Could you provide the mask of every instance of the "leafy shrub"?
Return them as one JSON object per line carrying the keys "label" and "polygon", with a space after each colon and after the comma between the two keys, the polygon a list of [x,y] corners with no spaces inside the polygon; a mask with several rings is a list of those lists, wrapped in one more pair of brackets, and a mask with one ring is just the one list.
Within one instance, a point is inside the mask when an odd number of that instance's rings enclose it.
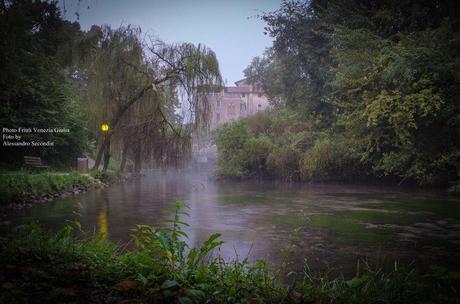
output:
{"label": "leafy shrub", "polygon": [[254,176],[261,177],[268,176],[267,165],[266,167],[267,158],[273,146],[270,140],[267,136],[264,136],[256,138],[250,138],[245,144],[242,148],[237,154],[239,162],[240,163],[244,173],[247,176]]}
{"label": "leafy shrub", "polygon": [[288,147],[277,147],[271,151],[267,159],[267,169],[272,176],[286,180],[295,180],[299,179],[299,163],[301,154],[298,150]]}
{"label": "leafy shrub", "polygon": [[317,140],[312,148],[306,152],[304,157],[301,162],[300,167],[301,177],[306,180],[342,179],[344,178],[355,177],[361,174],[361,164],[359,159],[359,155],[355,153],[348,142],[342,137],[332,137],[324,136]]}
{"label": "leafy shrub", "polygon": [[252,116],[245,119],[245,123],[249,132],[256,137],[263,134],[268,135],[271,133],[271,118],[272,120],[271,113],[268,111],[262,111],[264,112],[259,112]]}
{"label": "leafy shrub", "polygon": [[219,130],[217,143],[219,156],[219,174],[232,177],[273,177],[291,180],[299,179],[298,165],[300,158],[301,151],[309,147],[314,139],[308,124],[300,121],[296,113],[288,110],[273,110],[260,112],[253,116],[223,127]]}
{"label": "leafy shrub", "polygon": [[223,126],[219,131],[217,136],[218,158],[219,173],[223,175],[236,177],[240,177],[244,175],[242,165],[239,160],[238,153],[246,143],[250,136],[247,131],[244,121],[240,121],[233,124]]}

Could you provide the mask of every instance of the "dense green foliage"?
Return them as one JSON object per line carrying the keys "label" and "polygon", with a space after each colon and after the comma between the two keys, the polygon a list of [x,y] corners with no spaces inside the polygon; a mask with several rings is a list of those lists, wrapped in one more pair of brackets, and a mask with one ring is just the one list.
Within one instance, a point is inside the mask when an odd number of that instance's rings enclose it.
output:
{"label": "dense green foliage", "polygon": [[88,237],[81,231],[80,224],[69,225],[56,234],[46,233],[37,226],[29,226],[6,238],[0,239],[0,281],[2,289],[0,301],[6,303],[117,303],[123,302],[138,303],[405,303],[458,303],[458,293],[455,283],[459,279],[458,274],[439,267],[423,275],[412,270],[408,270],[397,263],[385,272],[381,268],[373,269],[366,264],[358,270],[356,276],[348,280],[343,277],[331,278],[315,275],[306,268],[298,273],[298,279],[288,286],[281,283],[268,270],[264,262],[260,261],[251,266],[245,258],[241,261],[225,261],[211,253],[223,243],[219,239],[220,234],[213,234],[198,248],[189,248],[184,240],[188,237],[182,228],[188,224],[180,220],[186,213],[179,202],[167,226],[160,228],[142,225],[137,226],[133,235],[134,248],[119,247],[101,237],[96,236]]}
{"label": "dense green foliage", "polygon": [[55,145],[51,147],[3,147],[0,156],[3,164],[20,163],[22,155],[35,155],[44,157],[49,163],[60,164],[72,164],[76,157],[81,156],[86,147],[85,123],[81,107],[72,88],[72,84],[66,76],[66,71],[70,66],[74,36],[80,31],[78,24],[72,24],[62,19],[59,11],[54,3],[35,1],[1,1],[0,10],[0,59],[0,124],[2,128],[60,128],[68,128],[71,133],[24,134],[21,140],[30,141],[54,141]]}
{"label": "dense green foliage", "polygon": [[217,144],[219,148],[219,174],[229,177],[251,177],[274,178],[289,180],[331,180],[358,179],[367,176],[367,170],[359,161],[360,156],[355,148],[355,143],[349,139],[342,136],[333,136],[327,132],[315,132],[311,124],[304,121],[299,113],[285,109],[262,112],[233,124],[224,126],[219,132],[217,138]]}
{"label": "dense green foliage", "polygon": [[74,187],[85,187],[91,184],[92,180],[90,177],[73,172],[69,173],[51,172],[45,172],[34,174],[27,172],[6,172],[0,174],[0,205],[5,205],[11,203],[22,203],[30,200],[37,196],[49,193],[54,193],[70,189]]}
{"label": "dense green foliage", "polygon": [[[267,31],[275,40],[272,48],[261,58],[255,58],[245,72],[247,77],[254,82],[260,82],[268,96],[277,107],[287,107],[301,114],[298,120],[310,122],[313,131],[327,134],[327,138],[315,143],[313,160],[302,163],[307,167],[313,168],[312,162],[320,161],[321,150],[339,146],[348,147],[351,151],[343,151],[352,156],[353,164],[350,168],[364,167],[369,175],[380,177],[388,176],[399,182],[412,181],[422,184],[436,184],[445,185],[459,179],[460,161],[460,106],[458,99],[460,88],[458,71],[460,67],[460,24],[457,17],[460,13],[460,5],[455,1],[351,1],[332,0],[328,1],[283,2],[279,10],[261,16],[267,23]],[[323,167],[325,173],[332,176],[336,173]],[[343,160],[332,160],[338,164]]]}

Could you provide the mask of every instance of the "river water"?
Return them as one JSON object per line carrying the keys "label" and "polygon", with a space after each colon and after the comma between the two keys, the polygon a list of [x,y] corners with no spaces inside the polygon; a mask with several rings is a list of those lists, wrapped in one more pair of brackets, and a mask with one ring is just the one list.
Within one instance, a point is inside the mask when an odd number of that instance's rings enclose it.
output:
{"label": "river water", "polygon": [[357,259],[366,259],[373,263],[391,263],[395,260],[414,261],[421,265],[441,264],[450,268],[460,269],[460,199],[446,194],[378,187],[345,185],[315,185],[269,181],[216,181],[203,173],[181,172],[151,172],[125,183],[35,206],[3,219],[3,224],[12,227],[26,223],[37,222],[50,229],[57,230],[70,221],[78,220],[87,232],[104,235],[121,244],[128,242],[135,224],[164,225],[161,220],[172,216],[164,209],[171,209],[177,199],[189,205],[189,216],[182,219],[191,225],[184,230],[188,233],[190,246],[199,246],[211,233],[220,232],[225,242],[217,253],[227,259],[248,257],[252,261],[265,258],[271,265],[281,266],[286,270],[299,270],[307,263],[312,270],[325,270],[354,271]]}

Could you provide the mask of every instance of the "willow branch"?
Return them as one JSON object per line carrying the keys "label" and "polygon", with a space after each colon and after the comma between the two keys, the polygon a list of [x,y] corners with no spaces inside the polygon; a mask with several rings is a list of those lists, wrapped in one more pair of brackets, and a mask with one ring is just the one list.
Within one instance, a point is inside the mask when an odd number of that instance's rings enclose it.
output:
{"label": "willow branch", "polygon": [[166,122],[168,124],[171,129],[178,137],[182,137],[182,135],[178,132],[177,131],[169,121],[164,114],[160,107],[160,105],[158,105],[158,111],[162,117],[165,123]]}

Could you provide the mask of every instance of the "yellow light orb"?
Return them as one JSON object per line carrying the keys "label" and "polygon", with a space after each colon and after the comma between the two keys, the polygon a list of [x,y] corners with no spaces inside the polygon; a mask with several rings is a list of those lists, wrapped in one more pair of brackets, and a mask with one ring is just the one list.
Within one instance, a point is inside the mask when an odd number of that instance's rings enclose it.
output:
{"label": "yellow light orb", "polygon": [[109,130],[109,125],[106,123],[105,123],[101,125],[101,130],[104,132],[108,132]]}

